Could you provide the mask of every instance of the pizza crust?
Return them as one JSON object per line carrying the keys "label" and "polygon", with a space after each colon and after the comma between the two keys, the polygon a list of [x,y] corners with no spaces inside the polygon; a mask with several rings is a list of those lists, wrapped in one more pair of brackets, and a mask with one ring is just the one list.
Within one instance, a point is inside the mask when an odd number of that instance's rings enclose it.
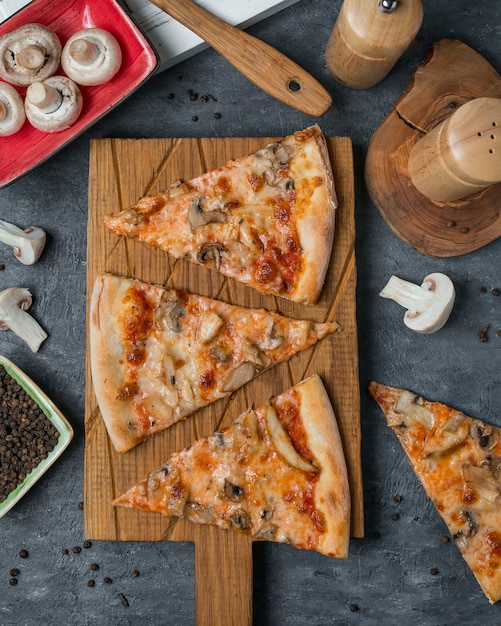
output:
{"label": "pizza crust", "polygon": [[127,287],[125,283],[106,280],[104,276],[99,276],[95,283],[91,298],[89,325],[90,353],[91,368],[93,384],[99,407],[112,443],[118,452],[123,452],[135,446],[137,442],[134,425],[137,419],[131,403],[124,401],[118,402],[116,398],[118,389],[122,387],[125,375],[125,365],[123,359],[123,353],[116,318],[115,303],[121,301]]}
{"label": "pizza crust", "polygon": [[300,398],[302,424],[306,434],[308,447],[314,456],[316,465],[320,468],[320,475],[315,490],[315,506],[324,516],[327,521],[327,531],[322,538],[319,550],[326,554],[333,554],[339,558],[346,558],[348,554],[351,503],[347,468],[342,443],[336,418],[326,390],[319,376],[315,374],[295,386]]}

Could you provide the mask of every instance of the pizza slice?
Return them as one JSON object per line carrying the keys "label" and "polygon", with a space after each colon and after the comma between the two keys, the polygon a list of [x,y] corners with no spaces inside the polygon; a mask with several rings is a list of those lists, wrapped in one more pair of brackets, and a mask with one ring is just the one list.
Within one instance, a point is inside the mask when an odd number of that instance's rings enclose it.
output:
{"label": "pizza slice", "polygon": [[501,597],[501,429],[465,415],[454,409],[437,402],[430,402],[406,390],[398,389],[371,382],[368,390],[381,407],[389,425],[397,436],[415,472],[448,528],[462,555],[491,603],[497,602]]}
{"label": "pizza slice", "polygon": [[197,263],[214,269],[263,293],[284,297],[300,303],[315,303],[319,297],[330,261],[334,230],[336,199],[332,170],[325,139],[318,126],[314,126],[267,146],[252,154],[230,162],[185,183],[178,181],[163,193],[144,197],[129,209],[104,218],[105,226],[115,234],[137,239],[167,251],[176,258],[185,257]]}
{"label": "pizza slice", "polygon": [[335,322],[315,323],[306,320],[294,319],[262,309],[254,309],[231,305],[211,298],[108,274],[102,274],[97,277],[92,293],[89,320],[91,372],[96,397],[112,443],[118,452],[127,451],[149,436],[168,427],[202,407],[232,393],[263,371],[305,349],[339,328]]}
{"label": "pizza slice", "polygon": [[138,484],[114,500],[114,505],[150,511],[228,529],[234,529],[250,533],[254,539],[288,543],[298,548],[313,550],[344,559],[348,553],[350,518],[350,497],[345,459],[335,416],[327,393],[319,377],[314,375],[273,398],[265,405],[240,415],[229,427],[197,441],[189,448],[173,454],[163,465]]}

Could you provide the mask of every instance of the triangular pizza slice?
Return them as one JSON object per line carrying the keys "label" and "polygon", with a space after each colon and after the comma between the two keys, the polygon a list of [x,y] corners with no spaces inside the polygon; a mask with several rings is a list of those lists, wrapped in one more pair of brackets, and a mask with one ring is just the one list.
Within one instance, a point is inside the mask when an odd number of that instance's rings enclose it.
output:
{"label": "triangular pizza slice", "polygon": [[501,597],[501,429],[465,415],[459,411],[437,402],[428,401],[409,391],[386,386],[372,382],[368,389],[380,406],[390,426],[397,436],[415,472],[448,528],[459,550],[491,603],[497,602]]}
{"label": "triangular pizza slice", "polygon": [[314,375],[273,398],[266,404],[239,416],[229,427],[198,440],[189,448],[171,455],[163,465],[114,501],[114,505],[156,512],[201,523],[250,533],[254,539],[288,543],[298,548],[314,550],[330,556],[345,558],[348,553],[350,522],[350,497],[345,459],[335,416],[327,393],[319,377]]}
{"label": "triangular pizza slice", "polygon": [[284,297],[297,302],[314,303],[319,297],[330,261],[337,202],[331,164],[324,136],[317,125],[267,146],[248,156],[231,161],[219,168],[186,182],[177,181],[162,193],[144,197],[127,210],[105,217],[104,222],[107,228],[116,234],[134,238],[165,250],[176,258],[184,258],[217,270],[226,276],[256,289],[261,293]]}
{"label": "triangular pizza slice", "polygon": [[168,427],[202,407],[232,393],[266,369],[293,356],[339,328],[335,322],[315,323],[308,320],[292,319],[274,312],[232,305],[207,297],[108,274],[101,274],[97,277],[92,293],[89,322],[91,371],[96,397],[112,443],[118,452],[127,451],[149,436]]}

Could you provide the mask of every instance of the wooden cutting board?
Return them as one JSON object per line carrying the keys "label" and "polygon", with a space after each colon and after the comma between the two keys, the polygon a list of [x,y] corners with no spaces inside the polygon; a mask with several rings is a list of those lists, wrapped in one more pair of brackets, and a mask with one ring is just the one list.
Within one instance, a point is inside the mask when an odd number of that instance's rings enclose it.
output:
{"label": "wooden cutting board", "polygon": [[360,453],[360,404],[355,292],[356,288],[354,193],[352,146],[349,138],[329,138],[328,143],[332,161],[339,203],[336,219],[335,241],[325,286],[319,302],[314,306],[299,305],[270,296],[264,297],[213,272],[186,261],[176,261],[162,251],[108,233],[102,225],[102,215],[126,208],[143,195],[159,192],[178,179],[189,179],[234,158],[248,154],[270,142],[273,138],[237,138],[171,139],[97,139],[92,141],[90,155],[87,268],[87,295],[91,293],[96,275],[104,271],[188,290],[246,306],[264,307],[294,317],[302,317],[316,321],[336,320],[343,329],[251,382],[227,399],[223,399],[122,455],[117,454],[110,444],[92,388],[89,359],[86,365],[84,503],[85,537],[95,540],[147,541],[193,541],[195,545],[195,589],[197,626],[249,626],[252,622],[252,542],[246,535],[168,518],[155,514],[111,507],[111,500],[164,462],[170,453],[190,445],[195,439],[227,424],[251,405],[257,406],[314,372],[320,375],[330,396],[339,424],[347,460],[352,498],[352,537],[363,537],[363,510]]}

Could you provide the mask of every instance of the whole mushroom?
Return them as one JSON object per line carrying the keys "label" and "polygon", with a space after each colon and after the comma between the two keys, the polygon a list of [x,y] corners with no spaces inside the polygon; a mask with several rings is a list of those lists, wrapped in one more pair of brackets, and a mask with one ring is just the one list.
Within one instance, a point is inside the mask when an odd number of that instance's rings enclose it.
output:
{"label": "whole mushroom", "polygon": [[26,265],[32,265],[38,260],[44,248],[46,241],[46,234],[44,230],[38,227],[31,226],[23,230],[15,225],[2,220],[0,220],[0,242],[10,245],[13,249],[14,256],[22,263]]}
{"label": "whole mushroom", "polygon": [[119,43],[113,35],[104,29],[94,28],[80,30],[69,38],[63,49],[61,59],[61,64],[66,75],[78,84],[86,86],[99,85],[109,81],[120,69],[122,61],[122,53]]}
{"label": "whole mushroom", "polygon": [[0,136],[9,136],[19,131],[25,122],[26,118],[23,101],[16,89],[8,83],[0,82]]}
{"label": "whole mushroom", "polygon": [[28,289],[14,287],[3,290],[0,294],[0,330],[10,330],[26,342],[33,352],[37,352],[41,344],[48,336],[35,319],[25,311],[32,305],[32,295]]}
{"label": "whole mushroom", "polygon": [[26,115],[29,121],[35,128],[49,133],[61,131],[70,127],[78,118],[82,109],[83,103],[82,95],[77,85],[70,79],[64,76],[52,76],[41,82],[35,82],[28,87],[26,94],[25,105]]}
{"label": "whole mushroom", "polygon": [[62,48],[60,40],[54,32],[39,23],[29,23],[0,37],[0,76],[9,83],[19,86],[26,86],[35,81],[41,81],[56,73],[59,66]]}
{"label": "whole mushroom", "polygon": [[387,284],[380,293],[381,297],[391,299],[407,309],[404,318],[404,324],[410,329],[420,333],[429,334],[437,331],[442,328],[450,316],[455,300],[455,288],[449,277],[441,273],[432,273],[424,278],[420,286],[392,275]]}

